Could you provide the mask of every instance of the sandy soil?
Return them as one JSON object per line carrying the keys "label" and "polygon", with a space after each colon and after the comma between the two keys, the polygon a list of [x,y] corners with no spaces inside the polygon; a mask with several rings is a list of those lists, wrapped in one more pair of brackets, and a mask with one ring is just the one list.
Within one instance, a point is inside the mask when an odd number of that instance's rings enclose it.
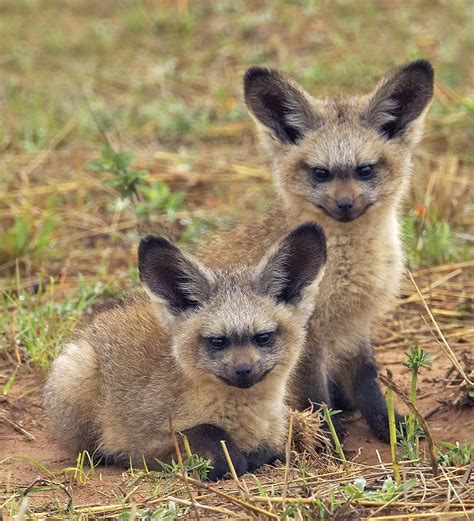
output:
{"label": "sandy soil", "polygon": [[[38,478],[54,480],[54,476],[34,464],[33,460],[53,473],[75,464],[75,455],[60,449],[54,440],[54,433],[49,432],[47,419],[42,408],[41,391],[43,380],[39,374],[20,371],[10,393],[0,398],[0,415],[4,415],[35,438],[30,440],[11,424],[0,420],[0,487],[4,492],[19,487],[28,487]],[[474,410],[468,406],[457,410],[451,406],[453,390],[447,383],[445,376],[450,364],[443,354],[437,353],[433,358],[433,369],[422,373],[419,386],[419,406],[424,415],[439,405],[438,410],[429,418],[433,437],[453,442],[474,441]],[[71,473],[61,481],[67,483],[74,505],[115,503],[127,493],[124,486],[126,478],[121,469],[110,466],[97,468],[95,474],[85,485],[75,484]],[[360,462],[378,463],[377,449],[383,461],[389,461],[389,447],[377,441],[360,418],[355,417],[349,425],[349,435],[344,446],[348,455]],[[388,350],[378,349],[378,358],[382,367],[390,367],[398,383],[408,389],[408,372],[402,365],[404,358],[403,350]],[[57,489],[54,494],[66,503],[67,497],[63,490]]]}

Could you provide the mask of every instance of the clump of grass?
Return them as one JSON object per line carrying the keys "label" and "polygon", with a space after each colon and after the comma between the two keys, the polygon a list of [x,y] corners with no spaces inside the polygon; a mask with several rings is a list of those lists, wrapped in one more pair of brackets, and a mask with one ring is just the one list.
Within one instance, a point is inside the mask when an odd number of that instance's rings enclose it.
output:
{"label": "clump of grass", "polygon": [[453,467],[462,467],[471,463],[474,453],[474,445],[467,443],[459,443],[453,444],[445,441],[441,441],[440,444],[449,450],[444,452],[438,448],[436,449],[436,453],[438,460],[441,465]]}
{"label": "clump of grass", "polygon": [[188,219],[182,219],[181,221],[185,226],[180,238],[180,244],[185,247],[191,249],[196,246],[204,235],[208,232],[214,230],[218,227],[217,223],[211,219],[195,215]]}
{"label": "clump of grass", "polygon": [[25,206],[19,215],[14,216],[10,224],[0,227],[0,265],[7,264],[26,255],[35,254],[36,258],[40,258],[47,251],[49,256],[51,252],[52,235],[56,224],[56,219],[54,218],[55,200],[51,199],[42,215],[36,221],[32,216],[30,206]]}
{"label": "clump of grass", "polygon": [[173,222],[176,217],[176,213],[184,208],[184,193],[180,191],[172,192],[168,185],[161,181],[154,181],[148,186],[142,185],[139,190],[143,200],[136,204],[134,210],[136,215],[148,217],[156,212],[166,212],[167,218],[169,222]]}
{"label": "clump of grass", "polygon": [[207,477],[209,472],[212,468],[211,461],[196,454],[189,454],[183,461],[183,470],[180,465],[180,464],[173,459],[171,463],[167,463],[157,460],[159,464],[163,469],[164,474],[173,477],[177,474],[181,474],[184,470],[186,474],[196,479],[205,480]]}
{"label": "clump of grass", "polygon": [[112,284],[93,283],[84,281],[80,276],[76,289],[70,297],[58,300],[56,296],[57,288],[56,281],[52,278],[46,283],[42,282],[39,287],[37,293],[22,290],[12,291],[5,291],[0,294],[0,307],[3,311],[4,325],[0,339],[6,348],[13,345],[29,358],[36,365],[41,368],[46,368],[56,355],[61,344],[69,336],[81,317],[97,299],[108,294],[115,294]]}
{"label": "clump of grass", "polygon": [[[198,480],[206,480],[209,472],[213,468],[211,460],[204,458],[199,455],[192,452],[188,439],[184,434],[178,433],[181,437],[186,457],[187,458],[183,459],[181,453],[178,443],[177,437],[175,435],[175,442],[178,458],[178,462],[173,458],[170,464],[157,459],[156,460],[163,469],[163,473],[171,477],[178,475],[184,474]],[[172,424],[170,419],[170,427],[172,430]],[[145,467],[146,469],[146,462],[144,462]]]}
{"label": "clump of grass", "polygon": [[65,473],[72,472],[74,481],[82,486],[86,484],[89,480],[93,478],[95,474],[95,469],[97,465],[94,461],[94,455],[92,455],[86,450],[79,452],[79,453],[76,459],[76,466],[72,467],[66,467],[60,472]]}
{"label": "clump of grass", "polygon": [[460,240],[456,238],[452,227],[447,221],[439,220],[433,216],[430,218],[426,218],[424,209],[420,209],[407,216],[403,223],[402,233],[409,267],[415,269],[421,266],[430,266],[447,263],[461,259],[465,254],[465,247]]}
{"label": "clump of grass", "polygon": [[202,107],[192,107],[177,98],[164,103],[152,104],[142,108],[140,112],[145,121],[153,121],[153,126],[157,126],[157,132],[160,138],[165,141],[195,133],[202,134],[211,127],[211,114],[208,108]]}

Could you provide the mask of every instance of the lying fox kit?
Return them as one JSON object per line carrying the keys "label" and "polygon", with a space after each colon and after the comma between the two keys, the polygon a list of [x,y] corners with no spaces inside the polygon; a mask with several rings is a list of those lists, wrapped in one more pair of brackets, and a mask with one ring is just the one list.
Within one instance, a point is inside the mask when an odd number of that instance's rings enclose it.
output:
{"label": "lying fox kit", "polygon": [[408,64],[388,73],[370,94],[362,96],[314,98],[300,86],[279,71],[258,67],[249,68],[245,77],[245,99],[250,112],[257,124],[260,136],[272,159],[274,181],[278,198],[272,210],[264,216],[242,224],[230,232],[222,234],[211,246],[204,244],[197,256],[203,260],[224,267],[237,259],[250,259],[261,254],[266,247],[300,223],[312,221],[321,225],[328,239],[328,262],[317,299],[315,311],[310,323],[305,353],[293,382],[293,399],[299,407],[305,408],[312,402],[326,402],[338,408],[358,408],[378,437],[386,442],[389,436],[385,402],[376,380],[377,372],[370,340],[373,323],[389,308],[398,292],[403,265],[398,218],[401,203],[409,185],[412,154],[421,137],[423,120],[433,94],[433,69],[427,61],[420,60]]}
{"label": "lying fox kit", "polygon": [[169,421],[171,417],[174,429],[186,435],[194,452],[212,460],[211,480],[220,478],[229,470],[219,440],[225,440],[239,475],[275,459],[284,441],[287,428],[286,387],[304,344],[307,323],[314,310],[315,296],[326,258],[325,237],[320,227],[305,223],[276,243],[253,268],[239,265],[226,270],[208,268],[164,239],[149,236],[141,241],[138,254],[140,277],[150,298],[139,298],[100,314],[67,345],[54,363],[45,391],[45,403],[56,432],[67,447],[76,450],[98,451],[104,456],[118,462],[140,464],[145,460],[153,469],[157,460],[170,460],[175,452]]}

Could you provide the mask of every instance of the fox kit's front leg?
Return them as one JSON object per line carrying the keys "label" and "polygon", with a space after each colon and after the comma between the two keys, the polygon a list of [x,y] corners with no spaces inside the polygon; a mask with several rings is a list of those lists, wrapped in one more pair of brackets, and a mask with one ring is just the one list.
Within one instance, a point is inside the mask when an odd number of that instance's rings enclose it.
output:
{"label": "fox kit's front leg", "polygon": [[[306,379],[299,382],[299,388],[295,390],[295,395],[296,403],[293,405],[300,410],[304,410],[310,407],[315,407],[317,410],[324,402],[330,409],[335,407],[334,399],[330,391],[331,385],[327,363],[327,355],[328,351],[319,343],[319,339],[314,335],[310,335],[308,339],[307,351],[300,364],[299,374],[304,374]],[[347,433],[343,423],[338,416],[333,416],[332,421],[339,439],[341,440],[345,437]],[[322,427],[329,436],[329,428],[324,421]]]}
{"label": "fox kit's front leg", "polygon": [[208,480],[215,481],[222,479],[230,470],[221,444],[221,440],[225,441],[233,465],[238,476],[240,476],[247,472],[248,466],[247,459],[243,452],[238,448],[227,433],[222,429],[209,424],[202,424],[182,432],[188,440],[192,452],[202,457],[211,461],[212,468],[208,475]]}
{"label": "fox kit's front leg", "polygon": [[[378,368],[374,358],[373,349],[369,341],[361,344],[353,357],[344,364],[344,369],[339,376],[337,388],[343,392],[345,401],[350,402],[359,410],[371,429],[380,440],[389,443],[389,435],[388,412],[385,398],[377,381]],[[397,425],[404,418],[396,413],[396,417]]]}
{"label": "fox kit's front leg", "polygon": [[284,460],[284,454],[280,451],[276,449],[265,443],[254,450],[247,455],[248,465],[248,471],[252,472],[264,465],[272,464],[276,459]]}

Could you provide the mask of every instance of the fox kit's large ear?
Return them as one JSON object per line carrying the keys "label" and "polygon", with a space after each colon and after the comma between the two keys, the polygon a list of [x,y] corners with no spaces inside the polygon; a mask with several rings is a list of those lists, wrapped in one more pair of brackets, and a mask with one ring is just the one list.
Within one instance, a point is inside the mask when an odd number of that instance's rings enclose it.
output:
{"label": "fox kit's large ear", "polygon": [[418,60],[400,67],[388,73],[381,81],[371,96],[368,106],[363,115],[365,122],[376,129],[387,139],[402,137],[409,141],[416,142],[420,132],[420,126],[433,95],[434,72],[430,63],[425,60]]}
{"label": "fox kit's large ear", "polygon": [[277,301],[298,306],[304,308],[308,315],[314,310],[314,296],[323,273],[323,269],[326,261],[326,244],[325,235],[321,227],[315,224],[308,223],[299,226],[283,239],[273,246],[257,266],[254,278],[254,288],[259,293],[269,295]]}
{"label": "fox kit's large ear", "polygon": [[319,120],[311,105],[310,96],[297,84],[276,70],[254,66],[247,70],[244,79],[244,93],[247,106],[253,117],[259,122],[274,141],[286,144],[296,144],[303,139],[306,132],[318,128]]}
{"label": "fox kit's large ear", "polygon": [[155,237],[150,235],[141,240],[138,252],[138,263],[140,278],[145,286],[150,297],[154,303],[158,304],[161,318],[168,322],[183,312],[201,306],[212,294],[215,282],[212,272],[191,256],[186,254],[167,240],[161,237]]}

